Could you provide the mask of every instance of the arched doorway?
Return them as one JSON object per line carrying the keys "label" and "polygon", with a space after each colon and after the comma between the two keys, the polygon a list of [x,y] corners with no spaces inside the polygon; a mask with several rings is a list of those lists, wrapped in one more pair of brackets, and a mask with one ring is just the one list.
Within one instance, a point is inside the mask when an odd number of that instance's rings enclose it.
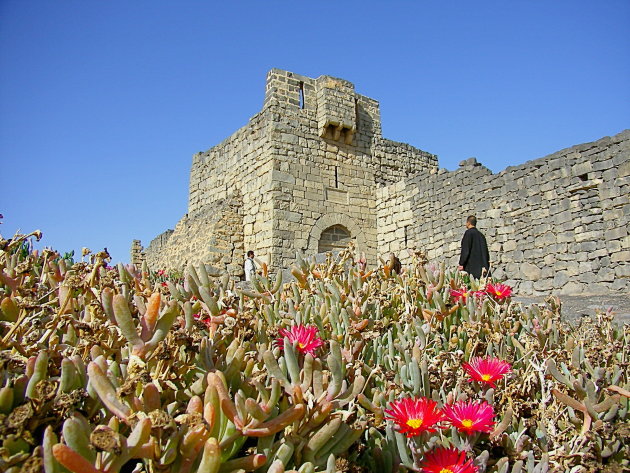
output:
{"label": "arched doorway", "polygon": [[352,239],[352,236],[349,230],[341,224],[337,224],[329,227],[322,231],[318,243],[318,253],[323,253],[333,251],[338,251],[346,248]]}
{"label": "arched doorway", "polygon": [[307,244],[303,251],[308,255],[318,254],[320,238],[325,231],[332,227],[338,226],[342,227],[345,231],[356,244],[356,248],[360,251],[368,251],[376,246],[375,244],[368,246],[365,233],[354,220],[353,218],[345,214],[336,211],[335,213],[325,214],[320,217],[315,223],[311,229]]}

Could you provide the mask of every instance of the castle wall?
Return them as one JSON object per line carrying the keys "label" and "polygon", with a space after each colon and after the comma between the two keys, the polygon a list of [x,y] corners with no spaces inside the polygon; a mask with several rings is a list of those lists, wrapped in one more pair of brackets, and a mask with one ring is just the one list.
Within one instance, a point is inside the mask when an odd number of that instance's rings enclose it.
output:
{"label": "castle wall", "polygon": [[294,260],[296,251],[314,255],[318,250],[318,240],[323,232],[332,225],[342,225],[349,230],[360,251],[365,251],[370,261],[376,263],[377,242],[375,189],[378,182],[395,182],[412,173],[436,167],[437,162],[435,156],[407,145],[382,139],[378,102],[355,93],[351,83],[327,76],[314,79],[275,69],[268,74],[265,104],[271,113],[270,138],[274,160],[273,166],[271,196],[274,206],[273,239],[273,264],[277,267],[288,267]]}
{"label": "castle wall", "polygon": [[269,191],[271,186],[272,155],[266,127],[268,120],[262,111],[250,119],[249,123],[218,145],[193,156],[190,176],[188,212],[180,221],[175,228],[156,237],[144,251],[144,256],[150,268],[182,269],[188,262],[197,263],[202,262],[213,265],[237,278],[243,274],[242,265],[247,249],[257,249],[257,256],[264,256],[271,251],[273,208]]}
{"label": "castle wall", "polygon": [[[215,212],[213,204],[222,199],[231,198],[236,192],[242,200],[243,227],[237,230],[243,233],[245,248],[257,249],[261,257],[270,251],[272,230],[273,208],[270,191],[271,187],[272,153],[272,145],[269,139],[268,119],[268,111],[264,110],[253,117],[246,126],[236,132],[223,142],[204,153],[198,153],[193,158],[190,177],[188,215],[192,218]],[[244,254],[240,260],[240,265],[244,259]]]}
{"label": "castle wall", "polygon": [[[495,175],[472,159],[463,162],[457,171],[416,176],[403,182],[377,190],[377,220],[379,252],[397,251],[413,245],[425,250],[430,258],[445,259],[452,268],[457,265],[465,219],[470,213],[477,216],[479,229],[486,235],[495,275],[507,277],[523,294],[564,293],[595,293],[630,290],[630,130],[617,135],[563,150],[546,157],[515,166]],[[404,226],[408,231],[408,245],[404,245]]]}
{"label": "castle wall", "polygon": [[151,241],[148,247],[144,249],[144,257],[149,267],[154,270],[161,269],[182,270],[189,264],[196,265],[200,263],[210,264],[220,271],[224,271],[237,278],[243,274],[242,261],[244,252],[243,217],[241,213],[242,202],[237,194],[230,199],[223,199],[208,205],[213,207],[205,212],[194,217],[187,215],[180,220],[173,230],[168,230]]}

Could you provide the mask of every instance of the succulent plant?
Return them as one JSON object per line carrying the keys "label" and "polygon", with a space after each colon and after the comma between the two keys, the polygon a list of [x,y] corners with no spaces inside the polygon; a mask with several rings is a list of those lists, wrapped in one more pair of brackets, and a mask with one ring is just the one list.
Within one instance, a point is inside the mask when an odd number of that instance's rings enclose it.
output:
{"label": "succulent plant", "polygon": [[[201,472],[256,471],[262,472],[417,471],[427,462],[451,457],[482,472],[589,471],[600,467],[629,468],[628,413],[630,406],[629,327],[615,324],[611,312],[573,326],[562,321],[560,301],[551,297],[544,306],[521,307],[497,281],[470,279],[427,260],[421,252],[411,254],[411,263],[398,274],[391,258],[372,268],[351,247],[319,264],[298,254],[288,282],[266,262],[261,275],[245,288],[203,264],[188,267],[183,275],[126,265],[108,266],[109,254],[84,249],[80,263],[51,250],[35,251],[29,240],[42,236],[37,232],[0,241],[0,469],[4,471],[89,472],[156,471]],[[437,430],[407,437],[386,415],[393,403],[406,398],[427,398],[441,411],[452,412],[452,406],[484,405],[486,428],[469,430],[466,416],[440,420]],[[493,377],[483,371],[484,366],[503,366]],[[422,418],[415,417],[409,426],[420,426]]]}

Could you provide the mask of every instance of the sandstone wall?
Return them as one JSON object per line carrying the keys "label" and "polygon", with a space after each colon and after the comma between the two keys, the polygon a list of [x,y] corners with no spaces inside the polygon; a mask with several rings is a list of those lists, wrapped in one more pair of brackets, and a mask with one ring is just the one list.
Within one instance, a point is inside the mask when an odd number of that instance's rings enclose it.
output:
{"label": "sandstone wall", "polygon": [[407,145],[382,139],[378,102],[354,92],[354,86],[349,82],[326,76],[314,79],[275,69],[268,74],[265,106],[271,111],[270,140],[272,144],[273,164],[271,198],[274,204],[273,241],[273,264],[279,267],[286,267],[294,261],[296,250],[310,255],[317,253],[320,236],[330,226],[341,225],[350,231],[360,251],[365,251],[372,263],[376,263],[376,211],[375,190],[378,182],[396,182],[409,174],[435,168],[437,163],[435,156]]}
{"label": "sandstone wall", "polygon": [[406,249],[421,248],[425,247],[416,240],[416,225],[414,219],[414,213],[406,181],[399,181],[398,183],[378,188],[376,193],[378,254],[383,257],[392,252],[397,255],[403,264],[411,262],[411,256]]}
{"label": "sandstone wall", "polygon": [[194,154],[190,174],[188,212],[178,223],[174,231],[170,230],[156,237],[144,251],[146,260],[150,268],[182,269],[188,262],[204,262],[225,270],[238,279],[242,274],[242,266],[247,249],[256,249],[258,256],[264,256],[271,251],[273,208],[270,198],[272,158],[267,128],[269,121],[264,111],[252,117],[247,124],[221,143],[205,152]]}
{"label": "sandstone wall", "polygon": [[496,276],[507,278],[522,294],[557,293],[599,293],[609,291],[630,291],[630,237],[628,233],[630,218],[630,129],[617,135],[563,150],[546,157],[508,168],[495,175],[472,159],[461,163],[459,169],[453,172],[442,171],[431,175],[419,175],[402,183],[385,187],[377,191],[379,253],[405,248],[402,230],[409,221],[409,207],[413,213],[413,224],[408,229],[408,241],[427,251],[429,257],[445,259],[452,267],[456,266],[466,216],[473,213],[479,218],[478,228],[486,235]]}
{"label": "sandstone wall", "polygon": [[[213,205],[219,200],[232,198],[237,193],[242,201],[243,226],[233,230],[243,234],[245,248],[257,249],[261,257],[271,250],[271,242],[273,211],[270,192],[271,186],[271,171],[273,167],[272,145],[269,139],[269,110],[265,110],[253,117],[246,126],[239,130],[223,142],[204,153],[199,153],[194,156],[191,168],[188,215],[193,218],[201,214],[214,212]],[[243,254],[239,259],[239,265],[245,260]]]}
{"label": "sandstone wall", "polygon": [[226,272],[238,279],[243,273],[242,264],[244,249],[242,202],[236,196],[231,199],[223,199],[212,204],[212,209],[192,217],[186,215],[179,221],[174,230],[169,230],[155,238],[144,251],[144,257],[149,267],[154,270],[165,269],[183,270],[188,263],[197,264],[202,263],[209,264],[222,272]]}

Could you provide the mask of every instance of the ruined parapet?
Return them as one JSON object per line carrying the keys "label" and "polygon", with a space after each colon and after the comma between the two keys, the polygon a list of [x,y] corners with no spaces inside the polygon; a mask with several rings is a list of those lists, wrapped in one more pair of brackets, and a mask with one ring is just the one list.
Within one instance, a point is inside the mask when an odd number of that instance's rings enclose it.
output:
{"label": "ruined parapet", "polygon": [[243,274],[242,264],[245,256],[243,230],[242,201],[237,194],[229,199],[224,199],[216,202],[203,213],[199,213],[192,217],[186,215],[179,221],[174,230],[169,230],[155,238],[144,251],[143,255],[150,269],[154,270],[163,269],[182,271],[190,264],[196,265],[201,263],[212,266],[217,274],[228,274],[234,279],[240,279]]}
{"label": "ruined parapet", "polygon": [[142,265],[145,260],[145,254],[141,245],[141,241],[136,239],[132,241],[132,244],[130,254],[130,262],[138,268],[142,266]]}

